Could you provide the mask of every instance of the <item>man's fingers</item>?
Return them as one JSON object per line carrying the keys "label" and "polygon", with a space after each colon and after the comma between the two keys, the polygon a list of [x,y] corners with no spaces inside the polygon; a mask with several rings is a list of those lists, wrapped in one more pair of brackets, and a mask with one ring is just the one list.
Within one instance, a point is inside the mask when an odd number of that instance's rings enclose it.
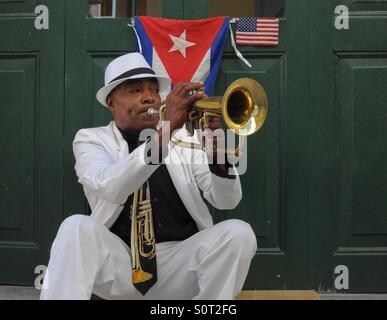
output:
{"label": "man's fingers", "polygon": [[174,93],[178,96],[181,95],[182,91],[184,87],[189,85],[191,83],[189,82],[181,82],[177,84],[173,89]]}
{"label": "man's fingers", "polygon": [[[196,91],[200,89],[203,89],[203,84],[201,83],[186,83],[182,88],[179,95],[186,96],[192,91],[194,90]],[[203,92],[199,92],[202,94],[203,94]]]}
{"label": "man's fingers", "polygon": [[192,95],[187,98],[188,102],[188,105],[190,105],[197,100],[199,100],[201,97],[202,99],[203,93],[196,93]]}
{"label": "man's fingers", "polygon": [[171,92],[172,92],[177,95],[179,95],[184,85],[188,84],[186,83],[179,83],[175,86],[174,86]]}
{"label": "man's fingers", "polygon": [[210,117],[209,119],[208,117],[208,122],[212,124],[219,124],[221,123],[221,119],[217,117]]}
{"label": "man's fingers", "polygon": [[186,96],[189,91],[194,90],[196,90],[204,86],[203,85],[202,83],[194,83],[188,82],[186,83],[178,83],[172,90],[173,93],[174,91],[174,94],[179,95]]}
{"label": "man's fingers", "polygon": [[215,130],[220,128],[222,127],[221,124],[221,119],[217,117],[210,117],[212,118],[208,118],[207,123],[208,121],[208,126],[211,130]]}

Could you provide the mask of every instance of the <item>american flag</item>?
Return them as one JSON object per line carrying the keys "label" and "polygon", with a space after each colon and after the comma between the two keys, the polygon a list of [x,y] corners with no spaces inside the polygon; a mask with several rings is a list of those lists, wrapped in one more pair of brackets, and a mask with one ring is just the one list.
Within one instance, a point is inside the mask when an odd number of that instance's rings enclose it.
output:
{"label": "american flag", "polygon": [[238,18],[236,22],[237,23],[236,30],[236,43],[242,45],[250,45],[273,46],[278,46],[279,40],[279,19],[275,18]]}

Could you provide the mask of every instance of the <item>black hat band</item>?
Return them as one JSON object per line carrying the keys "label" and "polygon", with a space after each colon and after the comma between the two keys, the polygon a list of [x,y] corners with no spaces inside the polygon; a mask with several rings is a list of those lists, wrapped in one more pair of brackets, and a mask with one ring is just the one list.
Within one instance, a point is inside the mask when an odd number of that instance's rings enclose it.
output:
{"label": "black hat band", "polygon": [[119,80],[125,78],[131,77],[135,75],[142,74],[150,74],[155,75],[155,73],[152,69],[148,68],[136,68],[131,70],[130,70],[120,75],[109,82],[110,83],[115,82],[113,81]]}

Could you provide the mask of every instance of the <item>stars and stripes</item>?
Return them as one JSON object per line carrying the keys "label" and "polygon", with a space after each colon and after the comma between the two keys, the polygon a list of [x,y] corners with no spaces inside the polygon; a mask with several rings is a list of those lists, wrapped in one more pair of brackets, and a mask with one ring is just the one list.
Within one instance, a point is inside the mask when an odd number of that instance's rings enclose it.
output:
{"label": "stars and stripes", "polygon": [[279,19],[275,18],[256,18],[238,18],[236,22],[236,43],[240,45],[247,45],[270,46],[278,46],[279,40]]}

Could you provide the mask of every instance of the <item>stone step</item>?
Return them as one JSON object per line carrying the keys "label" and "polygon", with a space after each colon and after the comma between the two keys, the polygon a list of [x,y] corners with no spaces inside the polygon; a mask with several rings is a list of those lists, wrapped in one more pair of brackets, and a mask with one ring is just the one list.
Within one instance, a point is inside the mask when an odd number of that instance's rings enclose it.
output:
{"label": "stone step", "polygon": [[236,298],[236,300],[320,300],[319,296],[315,290],[245,290],[240,293]]}

